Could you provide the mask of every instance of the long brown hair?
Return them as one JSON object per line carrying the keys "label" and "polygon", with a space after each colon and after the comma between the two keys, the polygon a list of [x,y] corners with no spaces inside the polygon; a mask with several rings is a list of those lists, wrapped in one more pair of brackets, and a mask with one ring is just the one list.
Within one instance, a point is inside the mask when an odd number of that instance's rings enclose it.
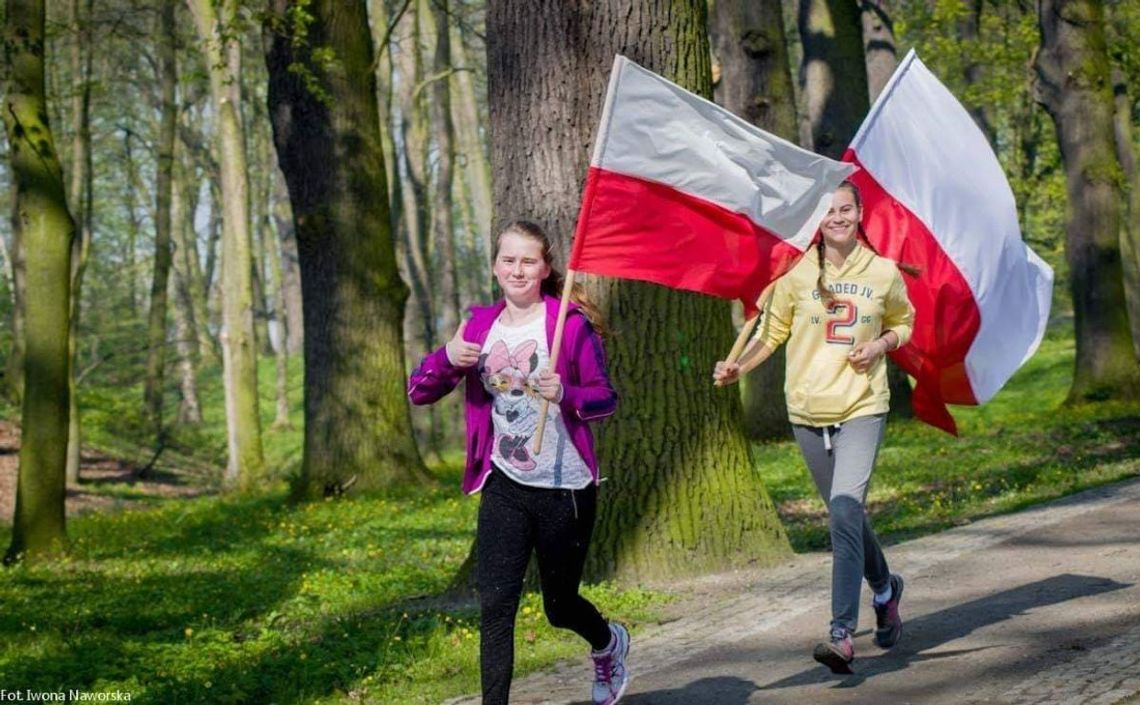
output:
{"label": "long brown hair", "polygon": [[[857,208],[860,212],[860,219],[857,225],[856,239],[861,244],[866,247],[877,256],[882,256],[871,243],[862,224],[862,202],[861,195],[857,186],[849,180],[844,180],[835,190],[846,189],[853,197]],[[817,282],[817,289],[826,306],[833,298],[832,292],[825,287],[824,280],[825,245],[821,230],[820,236],[816,243],[819,271]],[[920,275],[921,269],[913,265],[896,262],[896,266],[903,272],[916,277]]]}
{"label": "long brown hair", "polygon": [[[493,256],[493,260],[497,260],[502,238],[509,234],[519,235],[533,240],[541,244],[544,262],[549,266],[550,273],[542,282],[540,288],[541,293],[556,298],[561,298],[565,276],[555,265],[553,259],[553,243],[540,226],[530,221],[522,220],[514,220],[502,229],[496,239]],[[570,297],[581,309],[598,335],[604,337],[610,333],[604,318],[581,284],[575,283],[571,289]]]}

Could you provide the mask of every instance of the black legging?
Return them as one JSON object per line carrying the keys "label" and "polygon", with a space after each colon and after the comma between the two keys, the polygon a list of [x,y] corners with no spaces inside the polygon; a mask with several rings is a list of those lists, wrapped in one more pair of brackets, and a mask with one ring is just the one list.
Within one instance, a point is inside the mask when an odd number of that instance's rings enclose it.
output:
{"label": "black legging", "polygon": [[507,705],[514,660],[514,625],[526,570],[532,550],[536,552],[546,615],[553,626],[573,630],[587,640],[596,651],[607,647],[611,637],[608,625],[593,605],[577,593],[595,518],[596,506],[596,485],[575,491],[528,487],[515,482],[496,469],[489,476],[482,491],[477,530],[477,578],[481,611],[481,669],[483,705]]}

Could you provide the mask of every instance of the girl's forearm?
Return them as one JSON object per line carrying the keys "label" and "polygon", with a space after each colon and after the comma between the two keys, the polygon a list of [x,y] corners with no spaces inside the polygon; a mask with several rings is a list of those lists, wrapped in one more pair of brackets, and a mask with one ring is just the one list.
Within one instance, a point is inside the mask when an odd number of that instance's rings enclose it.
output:
{"label": "girl's forearm", "polygon": [[774,349],[756,339],[751,340],[738,360],[738,364],[740,364],[740,374],[742,377],[757,367],[768,359],[773,354]]}

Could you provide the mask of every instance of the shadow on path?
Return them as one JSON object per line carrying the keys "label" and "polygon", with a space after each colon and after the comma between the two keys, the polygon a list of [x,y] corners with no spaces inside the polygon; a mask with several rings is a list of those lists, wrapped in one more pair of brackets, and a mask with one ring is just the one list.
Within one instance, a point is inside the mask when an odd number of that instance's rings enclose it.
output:
{"label": "shadow on path", "polygon": [[[1062,574],[954,606],[905,622],[902,640],[893,650],[869,658],[857,656],[855,664],[856,674],[849,676],[835,676],[821,666],[813,666],[794,675],[759,687],[761,691],[838,681],[834,687],[847,688],[858,686],[870,678],[903,670],[917,663],[959,655],[984,648],[923,653],[968,635],[976,630],[1022,615],[1031,609],[1057,604],[1073,599],[1101,594],[1127,588],[1132,585],[1100,577]],[[708,699],[697,699],[690,702],[721,702]]]}

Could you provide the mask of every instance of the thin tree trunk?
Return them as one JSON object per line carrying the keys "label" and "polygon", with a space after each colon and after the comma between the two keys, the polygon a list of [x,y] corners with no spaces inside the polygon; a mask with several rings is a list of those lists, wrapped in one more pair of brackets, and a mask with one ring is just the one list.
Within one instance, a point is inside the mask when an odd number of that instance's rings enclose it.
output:
{"label": "thin tree trunk", "polygon": [[[718,0],[715,5],[713,28],[714,48],[721,67],[716,93],[718,104],[761,128],[790,141],[795,141],[797,130],[794,93],[781,4],[780,0]],[[755,440],[786,438],[791,434],[784,398],[785,356],[782,346],[771,359],[748,374],[741,388],[744,411],[744,427],[748,436]]]}
{"label": "thin tree trunk", "polygon": [[836,159],[841,157],[869,109],[866,66],[863,48],[862,27],[859,6],[850,0],[799,0],[798,23],[803,50],[800,78],[811,135],[811,144],[805,146],[819,153]]}
{"label": "thin tree trunk", "polygon": [[454,75],[457,101],[453,101],[453,120],[457,128],[456,132],[462,177],[460,181],[465,185],[474,214],[474,230],[471,234],[477,245],[473,244],[471,250],[479,255],[473,258],[470,277],[475,283],[472,288],[477,299],[486,300],[492,296],[491,278],[487,270],[492,250],[492,205],[491,170],[486,149],[486,142],[480,133],[479,126],[486,123],[486,117],[480,115],[480,105],[474,88],[473,71],[464,44],[464,31],[461,25],[453,28],[452,51],[456,65],[460,70]]}
{"label": "thin tree trunk", "polygon": [[[984,0],[968,0],[969,10],[959,22],[959,36],[966,55],[963,67],[963,74],[967,85],[971,86],[980,83],[984,67],[977,59],[978,51],[979,31],[982,19]],[[977,105],[967,110],[982,131],[993,149],[997,151],[997,133],[986,105]]]}
{"label": "thin tree trunk", "polygon": [[222,347],[228,446],[228,457],[225,480],[232,487],[250,489],[262,483],[265,473],[258,406],[256,340],[254,332],[254,307],[251,274],[252,261],[249,213],[249,186],[245,152],[245,137],[241,113],[241,47],[237,32],[238,0],[188,0],[209,69],[212,103],[216,111],[223,214],[222,225]]}
{"label": "thin tree trunk", "polygon": [[[609,370],[621,400],[616,416],[597,426],[600,465],[607,477],[587,567],[590,577],[658,578],[774,561],[788,554],[787,541],[772,503],[754,471],[749,444],[742,430],[740,397],[736,390],[715,388],[708,382],[713,363],[728,352],[734,337],[727,302],[637,282],[590,278],[587,285],[618,333],[605,342]],[[702,95],[712,94],[705,0],[602,0],[588,4],[518,0],[491,0],[487,16],[489,94],[495,218],[525,216],[543,225],[555,240],[560,263],[565,261],[579,207],[581,185],[614,54],[620,53]]]}
{"label": "thin tree trunk", "polygon": [[1113,123],[1114,107],[1101,3],[1090,0],[1038,0],[1038,11],[1042,42],[1034,61],[1037,98],[1053,119],[1067,177],[1068,211],[1066,254],[1069,266],[1075,323],[1076,356],[1074,377],[1068,398],[1069,403],[1106,399],[1140,399],[1140,365],[1134,355],[1125,299],[1119,239],[1124,198],[1120,185],[1121,166],[1117,157]]}
{"label": "thin tree trunk", "polygon": [[191,292],[190,249],[193,245],[192,231],[193,209],[196,199],[187,194],[185,172],[176,156],[172,177],[171,196],[172,200],[171,219],[174,250],[173,277],[171,283],[174,305],[176,353],[178,360],[177,367],[181,400],[179,405],[178,420],[180,424],[198,425],[202,422],[201,406],[198,396],[195,358],[198,352],[197,343],[197,326]]}
{"label": "thin tree trunk", "polygon": [[873,103],[885,86],[898,64],[897,50],[888,0],[861,0],[861,18],[869,101]]}
{"label": "thin tree trunk", "polygon": [[3,562],[7,564],[25,557],[36,559],[56,554],[66,549],[65,494],[69,408],[68,403],[69,363],[68,340],[72,240],[78,235],[68,209],[64,179],[48,122],[44,88],[44,36],[45,12],[42,0],[6,0],[5,54],[6,82],[3,117],[7,133],[20,234],[26,249],[26,352],[24,368],[25,391],[22,401],[22,433],[12,537]]}
{"label": "thin tree trunk", "polygon": [[[364,0],[273,0],[265,59],[270,73],[269,102],[278,158],[289,189],[300,256],[305,310],[305,448],[297,494],[306,498],[339,493],[355,481],[362,489],[428,479],[414,440],[404,386],[405,372],[402,332],[404,306],[408,292],[398,273],[388,207],[372,51]],[[312,17],[303,43],[283,31],[285,14],[295,11],[299,2]],[[304,47],[333,47],[339,60],[334,67],[312,56]],[[306,86],[305,77],[319,86],[325,102]]]}
{"label": "thin tree trunk", "polygon": [[449,0],[432,0],[431,4],[424,2],[423,7],[428,10],[426,19],[434,14],[434,51],[430,92],[430,120],[436,148],[436,163],[432,188],[432,230],[440,264],[438,272],[441,319],[440,340],[450,336],[456,328],[460,319],[459,289],[456,268],[457,261],[454,241],[453,202],[454,129],[451,114],[450,74],[452,70],[451,60],[449,18]]}
{"label": "thin tree trunk", "polygon": [[287,187],[279,168],[274,164],[275,181],[273,217],[278,235],[284,302],[284,320],[287,333],[287,352],[291,355],[300,354],[303,349],[303,308],[299,261],[295,231],[293,225],[293,217]]}
{"label": "thin tree trunk", "polygon": [[132,133],[128,130],[124,130],[123,136],[124,148],[124,165],[126,173],[126,180],[129,185],[125,190],[126,194],[127,222],[127,238],[124,255],[127,277],[127,295],[128,311],[132,319],[137,318],[139,305],[138,290],[138,274],[136,268],[136,248],[139,232],[141,228],[137,211],[136,191],[133,185],[137,182],[136,167],[131,146]]}
{"label": "thin tree trunk", "polygon": [[[288,387],[288,343],[289,335],[286,311],[286,298],[283,283],[282,259],[280,250],[281,246],[281,238],[271,231],[267,251],[270,278],[274,301],[273,316],[277,330],[277,343],[274,348],[276,383],[275,382],[276,412],[272,428],[276,430],[291,430],[292,426],[289,416]],[[278,205],[274,202],[272,212],[276,211]],[[271,171],[279,172],[274,165]]]}
{"label": "thin tree trunk", "polygon": [[91,223],[91,177],[92,165],[90,119],[91,71],[90,27],[92,12],[92,0],[86,0],[86,24],[80,14],[80,0],[72,0],[70,6],[72,30],[75,34],[71,57],[73,76],[80,84],[72,100],[73,133],[69,191],[69,202],[74,210],[79,237],[73,240],[71,258],[72,276],[68,342],[70,367],[69,382],[69,427],[66,477],[69,484],[79,483],[81,456],[81,429],[78,402],[78,342],[81,307],[81,287],[92,240]]}
{"label": "thin tree trunk", "polygon": [[177,69],[175,55],[176,30],[174,4],[164,3],[159,14],[158,25],[159,46],[160,120],[157,148],[154,266],[148,322],[148,349],[144,387],[144,400],[157,445],[164,444],[163,416],[163,397],[167,336],[168,279],[171,266],[171,194],[174,144],[178,110],[176,102]]}
{"label": "thin tree trunk", "polygon": [[[399,107],[398,122],[404,148],[397,166],[400,173],[403,249],[410,286],[410,306],[405,319],[405,336],[414,341],[412,359],[416,360],[435,348],[436,341],[434,281],[429,259],[427,230],[428,226],[427,199],[425,180],[428,140],[428,125],[423,93],[415,89],[424,80],[419,46],[421,41],[419,4],[413,2],[397,27],[401,36],[398,49],[394,47],[394,62],[400,78],[397,98]],[[443,446],[441,411],[435,404],[419,411],[415,415],[427,422],[423,445],[430,461],[438,458]]]}

